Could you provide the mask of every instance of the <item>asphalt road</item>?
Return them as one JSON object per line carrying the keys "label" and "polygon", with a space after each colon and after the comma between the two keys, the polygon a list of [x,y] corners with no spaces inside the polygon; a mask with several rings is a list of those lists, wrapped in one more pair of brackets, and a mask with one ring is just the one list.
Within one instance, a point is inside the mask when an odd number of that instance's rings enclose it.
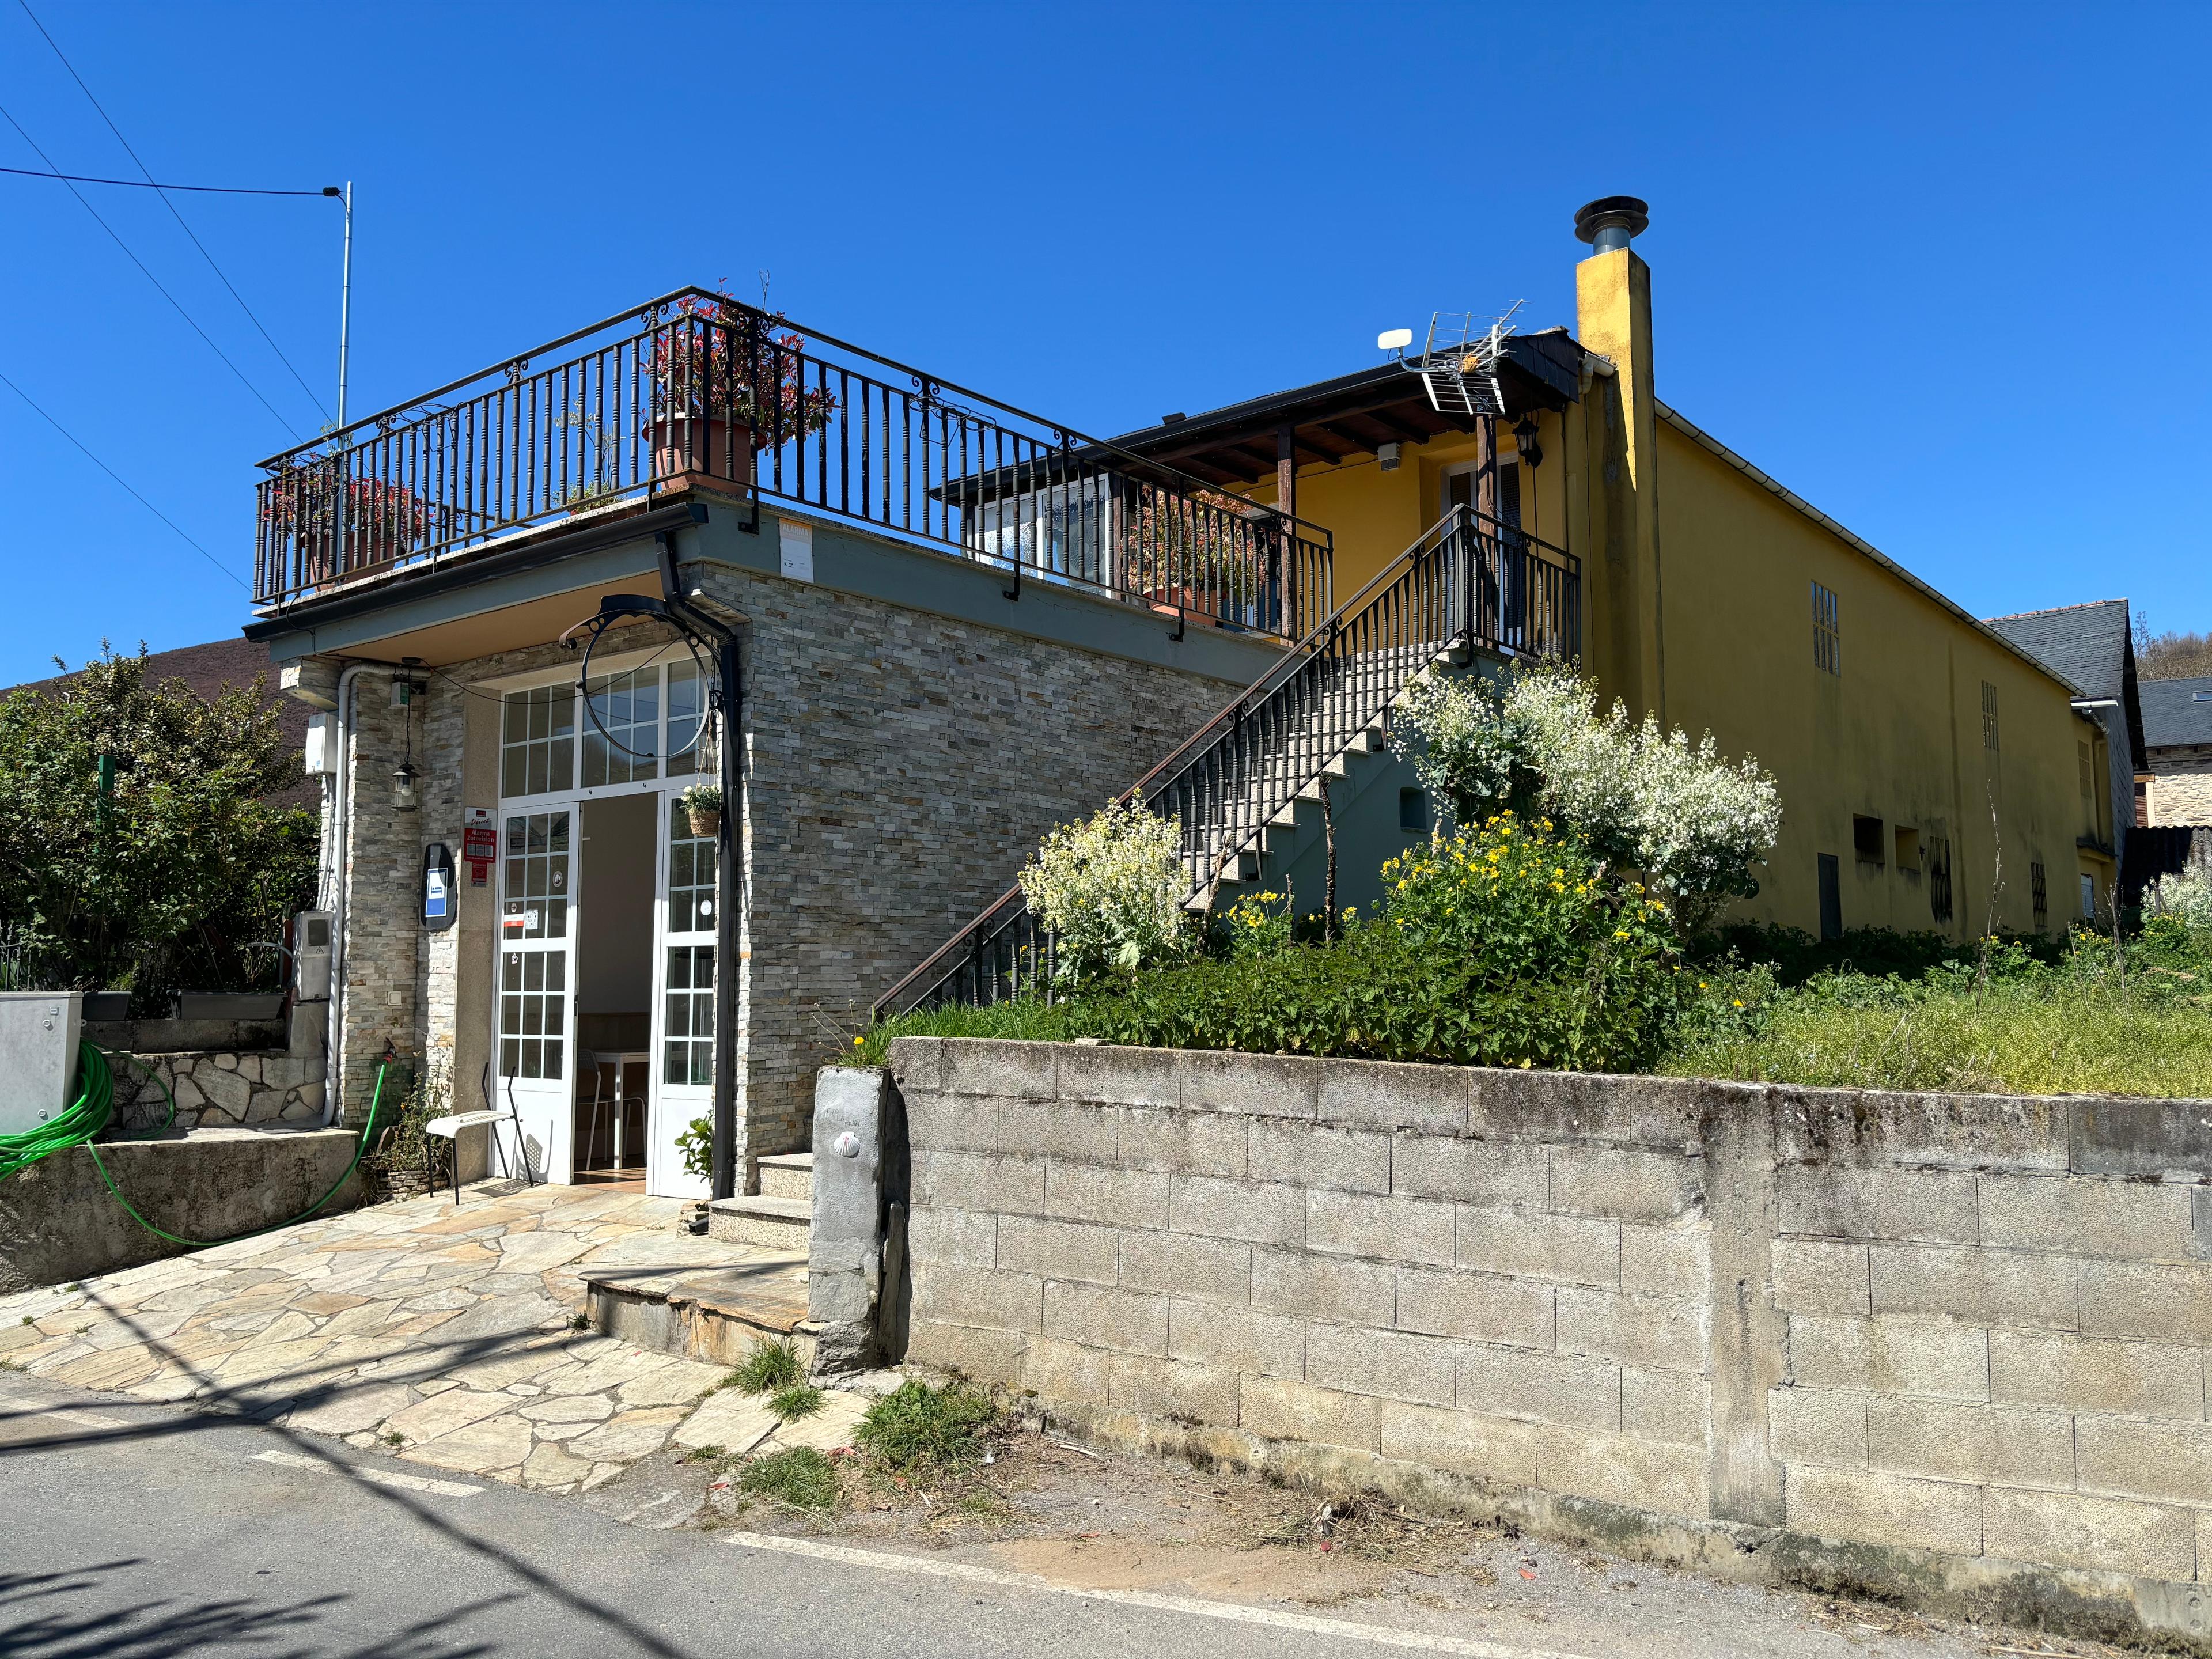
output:
{"label": "asphalt road", "polygon": [[1071,1659],[1316,1659],[1425,1650],[1496,1659],[1555,1659],[1556,1649],[1369,1630],[1352,1621],[1136,1593],[1065,1591],[995,1571],[750,1534],[649,1530],[569,1503],[474,1480],[434,1479],[422,1468],[274,1427],[64,1389],[0,1371],[0,1656],[59,1659],[163,1659],[189,1655],[472,1659],[477,1656],[693,1656],[942,1655],[967,1659],[1048,1652]]}

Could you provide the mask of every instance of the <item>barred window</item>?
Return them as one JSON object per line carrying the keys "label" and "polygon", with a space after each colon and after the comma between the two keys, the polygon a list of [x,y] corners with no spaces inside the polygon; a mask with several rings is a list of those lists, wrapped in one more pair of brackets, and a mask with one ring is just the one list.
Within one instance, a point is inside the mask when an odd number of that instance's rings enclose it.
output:
{"label": "barred window", "polygon": [[1932,918],[1938,923],[1948,923],[1954,917],[1951,851],[1947,836],[1930,836],[1928,842],[1927,870]]}
{"label": "barred window", "polygon": [[1981,684],[1982,717],[1983,732],[1985,749],[1992,752],[1999,750],[1999,735],[1997,692],[1993,684],[1984,680]]}
{"label": "barred window", "polygon": [[1818,670],[1840,677],[1839,613],[1837,595],[1816,580],[1811,583],[1814,660]]}
{"label": "barred window", "polygon": [[2045,866],[2040,861],[2031,862],[2031,886],[2035,929],[2039,933],[2045,931],[2048,924],[2048,893]]}
{"label": "barred window", "polygon": [[2087,740],[2077,743],[2079,759],[2080,788],[2082,798],[2087,801],[2094,799],[2094,770],[2092,745]]}

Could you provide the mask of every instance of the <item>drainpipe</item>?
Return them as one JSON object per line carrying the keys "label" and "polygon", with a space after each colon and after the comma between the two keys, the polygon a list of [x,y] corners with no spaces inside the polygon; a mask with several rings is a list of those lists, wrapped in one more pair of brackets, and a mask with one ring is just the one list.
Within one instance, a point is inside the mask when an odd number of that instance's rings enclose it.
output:
{"label": "drainpipe", "polygon": [[332,915],[331,975],[325,1060],[325,1103],[322,1122],[325,1128],[337,1123],[340,1103],[347,904],[349,893],[349,863],[347,851],[353,791],[355,682],[368,665],[356,664],[341,671],[337,690],[337,766],[332,776],[331,811],[325,815],[327,906]]}
{"label": "drainpipe", "polygon": [[712,1138],[710,1200],[727,1199],[737,1194],[735,1085],[740,906],[744,902],[738,839],[743,810],[741,655],[737,631],[694,605],[678,580],[674,532],[656,533],[664,603],[671,617],[715,641],[720,690],[721,724],[718,744],[720,782],[724,805],[718,839],[718,890],[714,1006],[714,1058],[711,1100]]}

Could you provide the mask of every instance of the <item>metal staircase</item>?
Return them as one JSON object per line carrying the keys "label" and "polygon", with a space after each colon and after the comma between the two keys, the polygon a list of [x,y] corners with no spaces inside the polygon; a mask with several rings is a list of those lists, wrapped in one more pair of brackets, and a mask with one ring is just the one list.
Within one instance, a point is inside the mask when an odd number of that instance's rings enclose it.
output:
{"label": "metal staircase", "polygon": [[[1188,907],[1206,910],[1235,885],[1254,879],[1270,834],[1293,831],[1297,800],[1320,799],[1324,776],[1345,776],[1351,756],[1387,745],[1389,711],[1412,679],[1444,654],[1480,647],[1506,655],[1570,659],[1579,654],[1579,562],[1516,528],[1455,507],[1124,795],[1180,824]],[[1055,969],[1055,942],[1015,886],[874,1004],[878,1019],[942,1002],[986,1004],[1027,994],[1048,994]]]}

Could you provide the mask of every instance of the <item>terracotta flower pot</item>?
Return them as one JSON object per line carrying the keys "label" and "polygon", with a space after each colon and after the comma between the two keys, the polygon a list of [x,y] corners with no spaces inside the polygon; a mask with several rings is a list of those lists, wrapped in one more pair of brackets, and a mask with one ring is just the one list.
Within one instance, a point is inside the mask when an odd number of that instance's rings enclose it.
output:
{"label": "terracotta flower pot", "polygon": [[678,416],[652,422],[651,431],[655,481],[664,488],[687,488],[703,479],[743,483],[750,481],[756,444],[750,425],[714,417]]}

